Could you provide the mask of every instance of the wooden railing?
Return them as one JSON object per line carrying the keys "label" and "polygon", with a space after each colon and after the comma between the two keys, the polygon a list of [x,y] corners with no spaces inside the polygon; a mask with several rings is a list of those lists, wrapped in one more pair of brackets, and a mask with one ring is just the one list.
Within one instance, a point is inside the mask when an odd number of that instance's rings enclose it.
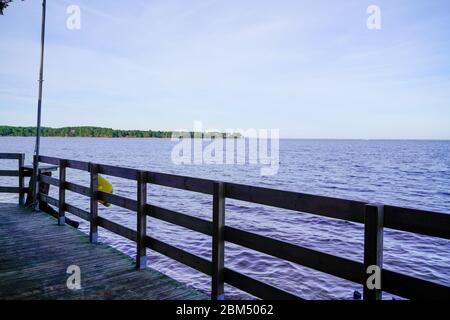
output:
{"label": "wooden railing", "polygon": [[[40,200],[59,208],[58,215],[58,222],[64,225],[64,214],[68,212],[90,222],[90,240],[96,243],[98,235],[98,227],[101,227],[137,243],[136,267],[143,268],[146,263],[146,249],[149,248],[212,277],[211,299],[222,299],[224,294],[224,282],[262,299],[301,299],[291,293],[247,276],[224,266],[225,241],[238,245],[363,285],[365,300],[380,300],[382,291],[410,299],[440,299],[450,297],[450,287],[383,268],[383,229],[388,228],[450,240],[450,215],[448,214],[376,204],[258,187],[133,169],[44,156],[40,156],[38,161],[60,166],[60,179],[39,175],[39,182],[59,187],[59,200],[40,193]],[[225,225],[225,202],[227,198],[349,221],[364,224],[364,259],[363,263],[317,251]],[[212,222],[147,203],[147,183],[210,195],[213,199]],[[212,261],[208,260],[166,243],[146,234],[146,216],[151,217],[207,235],[212,237]],[[137,195],[136,200],[97,190],[98,174],[102,174],[137,181]],[[106,201],[112,204],[137,212],[137,229],[133,230],[98,215],[98,200]],[[90,187],[82,186],[65,180],[67,168],[90,172]],[[65,194],[66,189],[90,198],[90,211],[86,211],[66,202]],[[381,273],[381,288],[370,290],[366,284],[372,273],[366,271],[371,266],[377,266]]]}
{"label": "wooden railing", "polygon": [[0,186],[0,193],[19,193],[19,204],[24,205],[25,194],[29,189],[24,187],[24,175],[23,170],[25,155],[21,153],[0,153],[0,160],[18,160],[18,170],[0,170],[0,177],[18,177],[18,186]]}

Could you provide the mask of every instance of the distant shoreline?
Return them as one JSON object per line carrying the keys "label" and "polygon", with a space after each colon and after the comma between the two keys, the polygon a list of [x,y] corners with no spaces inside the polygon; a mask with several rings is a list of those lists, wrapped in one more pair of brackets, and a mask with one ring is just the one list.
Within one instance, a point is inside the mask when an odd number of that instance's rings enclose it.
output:
{"label": "distant shoreline", "polygon": [[[63,127],[59,128],[43,127],[41,137],[66,138],[142,138],[171,139],[173,137],[190,135],[191,137],[200,138],[203,134],[200,132],[191,132],[142,130],[125,130],[97,127],[81,126],[77,127]],[[388,138],[314,138],[281,137],[280,140],[295,140],[340,141],[404,141],[441,141],[445,142],[450,141],[450,139],[434,138]],[[36,127],[8,126],[0,126],[0,137],[35,137],[36,131]],[[213,136],[217,137],[221,135],[225,138],[244,138],[240,133],[236,133],[204,132],[203,135],[207,138]]]}
{"label": "distant shoreline", "polygon": [[[290,140],[313,141],[361,141],[361,142],[365,141],[369,142],[378,141],[394,142],[398,141],[411,142],[449,142],[450,144],[450,139],[370,139],[348,138],[291,138],[280,138],[280,140]],[[172,137],[160,137],[162,138],[154,137],[141,138],[139,137],[92,137],[70,136],[46,136],[45,138],[73,139],[77,138],[88,139],[131,139],[147,139],[170,140]],[[28,138],[32,139],[36,136],[4,136],[0,135],[0,138]],[[239,138],[244,138],[243,136]]]}
{"label": "distant shoreline", "polygon": [[[108,128],[89,126],[81,126],[77,127],[64,127],[60,128],[42,127],[41,132],[42,137],[81,138],[161,138],[184,137],[211,137],[234,138],[240,138],[242,134],[236,133],[212,132],[177,131],[131,130],[120,130]],[[34,137],[36,134],[36,127],[4,126],[0,126],[0,137]]]}

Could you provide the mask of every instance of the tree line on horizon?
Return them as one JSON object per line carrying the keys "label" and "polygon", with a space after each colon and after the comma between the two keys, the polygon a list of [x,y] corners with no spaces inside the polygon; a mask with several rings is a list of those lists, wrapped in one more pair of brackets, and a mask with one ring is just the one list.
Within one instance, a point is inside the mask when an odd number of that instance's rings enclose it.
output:
{"label": "tree line on horizon", "polygon": [[[41,127],[41,137],[95,137],[118,138],[170,138],[173,136],[186,136],[188,133],[190,137],[209,136],[222,136],[223,138],[240,137],[242,136],[238,133],[231,134],[218,132],[214,133],[179,132],[171,131],[136,130],[118,130],[110,128],[106,128],[90,126],[84,126],[80,127],[65,127],[61,128]],[[36,135],[36,127],[0,126],[0,136],[29,137]]]}

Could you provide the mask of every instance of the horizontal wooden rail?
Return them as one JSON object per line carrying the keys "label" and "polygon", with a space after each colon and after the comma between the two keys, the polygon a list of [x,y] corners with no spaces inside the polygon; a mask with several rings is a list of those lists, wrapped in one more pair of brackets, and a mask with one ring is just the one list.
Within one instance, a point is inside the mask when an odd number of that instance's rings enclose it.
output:
{"label": "horizontal wooden rail", "polygon": [[19,193],[19,205],[23,205],[25,200],[25,194],[29,189],[24,187],[24,180],[25,176],[30,176],[29,172],[25,172],[24,169],[25,154],[21,153],[0,153],[0,160],[17,160],[17,170],[0,170],[0,177],[4,176],[5,177],[18,177],[18,187],[12,186],[0,186],[0,193]]}
{"label": "horizontal wooden rail", "polygon": [[224,272],[225,282],[243,291],[251,294],[256,297],[267,300],[303,300],[297,296],[280,289],[257,280],[228,268],[225,268]]}
{"label": "horizontal wooden rail", "polygon": [[306,194],[280,190],[230,183],[226,183],[226,197],[228,198],[291,210],[319,215],[327,217],[345,220],[354,222],[363,223],[364,209],[365,203],[363,202],[335,198]]}
{"label": "horizontal wooden rail", "polygon": [[59,165],[59,158],[50,157],[46,156],[39,156],[39,162],[41,162],[54,165]]}
{"label": "horizontal wooden rail", "polygon": [[304,266],[323,272],[351,281],[357,283],[362,283],[362,277],[364,269],[362,264],[354,261],[306,248],[252,233],[227,226],[225,228],[225,240],[232,243],[263,253]]}
{"label": "horizontal wooden rail", "polygon": [[31,173],[29,172],[22,172],[22,170],[0,170],[0,178],[1,176],[8,177],[21,177],[21,175],[24,177],[30,177],[31,175]]}
{"label": "horizontal wooden rail", "polygon": [[0,176],[11,177],[18,177],[20,172],[19,170],[0,170]]}
{"label": "horizontal wooden rail", "polygon": [[23,167],[22,167],[20,171],[19,169],[20,174],[19,172],[19,176],[22,175],[24,177],[30,177],[32,176],[32,172],[30,171],[25,171]]}
{"label": "horizontal wooden rail", "polygon": [[98,165],[99,170],[98,171],[99,174],[103,174],[121,178],[133,180],[137,180],[138,170],[129,168],[119,167],[108,165]]}
{"label": "horizontal wooden rail", "polygon": [[173,246],[165,243],[152,237],[146,236],[145,243],[148,248],[153,250],[170,258],[188,266],[207,275],[211,275],[211,269],[212,265],[210,261]]}
{"label": "horizontal wooden rail", "polygon": [[[361,201],[342,199],[224,182],[152,172],[72,160],[64,160],[65,167],[91,172],[91,185],[98,173],[131,180],[149,183],[156,185],[212,195],[218,199],[216,193],[218,184],[223,185],[223,198],[231,199],[264,205],[359,223],[365,223],[366,232],[371,224],[365,221],[374,206]],[[225,241],[347,280],[360,284],[365,282],[364,264],[355,261],[310,249],[225,225],[223,232],[223,239],[217,243],[219,250]],[[145,240],[145,246],[214,278],[215,271],[217,296],[222,281],[262,299],[299,299],[299,297],[274,286],[262,282],[225,267],[221,268],[220,259],[210,261],[144,234],[139,237]],[[390,206],[377,205],[384,219],[380,231],[382,236],[382,227],[442,238],[450,240],[450,214]],[[138,208],[137,200],[96,190],[65,181],[59,187],[91,198],[91,212],[85,211],[63,202],[66,211],[88,221],[96,228],[97,225],[135,242],[137,238],[137,231],[96,215],[96,201],[101,200],[136,212]],[[382,269],[382,290],[411,299],[448,297],[450,288],[444,285],[420,279],[384,269]],[[199,218],[150,204],[146,204],[143,192],[140,207],[147,216],[195,231],[209,236],[220,235],[219,224]],[[41,183],[59,186],[59,180],[42,175],[40,179]],[[58,200],[40,193],[40,200],[58,207]],[[41,156],[40,161],[51,164],[61,163],[59,158]],[[377,250],[382,254],[382,242]]]}
{"label": "horizontal wooden rail", "polygon": [[420,234],[437,237],[448,239],[450,239],[450,214],[440,213],[414,209],[392,206],[386,205],[388,206],[384,206],[384,226],[388,228]]}
{"label": "horizontal wooden rail", "polygon": [[146,212],[148,216],[170,223],[201,233],[207,235],[212,236],[212,222],[208,221],[181,213],[174,211],[158,207],[158,206],[148,204],[146,207]]}
{"label": "horizontal wooden rail", "polygon": [[83,171],[89,171],[89,163],[75,160],[66,160],[66,167]]}
{"label": "horizontal wooden rail", "polygon": [[103,217],[98,216],[97,219],[97,225],[106,229],[127,239],[135,242],[137,233],[133,230],[129,228],[109,220]]}
{"label": "horizontal wooden rail", "polygon": [[137,201],[132,199],[117,195],[100,191],[97,192],[98,198],[98,200],[100,200],[108,202],[115,205],[132,211],[136,211],[137,209]]}
{"label": "horizontal wooden rail", "polygon": [[74,206],[67,203],[65,203],[65,207],[66,211],[87,221],[91,220],[90,219],[90,214],[89,212],[78,208]]}
{"label": "horizontal wooden rail", "polygon": [[437,299],[448,299],[450,296],[450,287],[430,281],[413,277],[403,274],[383,269],[381,278],[383,291],[389,292],[402,297],[410,299],[418,299],[422,300]]}
{"label": "horizontal wooden rail", "polygon": [[[0,193],[20,193],[20,187],[14,187],[4,186],[0,186]],[[28,190],[28,188],[23,188],[23,192],[27,192]]]}
{"label": "horizontal wooden rail", "polygon": [[59,208],[59,200],[45,194],[41,193],[39,193],[38,196],[39,196],[39,200],[51,205]]}
{"label": "horizontal wooden rail", "polygon": [[17,160],[21,159],[24,155],[25,154],[19,153],[0,153],[0,160]]}
{"label": "horizontal wooden rail", "polygon": [[86,187],[70,182],[66,181],[65,184],[65,189],[72,192],[83,195],[87,197],[90,197],[90,188]]}
{"label": "horizontal wooden rail", "polygon": [[39,177],[39,182],[40,182],[51,185],[58,187],[59,187],[59,179],[54,178],[49,176],[40,174]]}
{"label": "horizontal wooden rail", "polygon": [[213,185],[214,181],[210,180],[190,177],[168,174],[152,172],[147,172],[147,182],[153,184],[168,187],[201,193],[208,194],[212,194],[213,190]]}

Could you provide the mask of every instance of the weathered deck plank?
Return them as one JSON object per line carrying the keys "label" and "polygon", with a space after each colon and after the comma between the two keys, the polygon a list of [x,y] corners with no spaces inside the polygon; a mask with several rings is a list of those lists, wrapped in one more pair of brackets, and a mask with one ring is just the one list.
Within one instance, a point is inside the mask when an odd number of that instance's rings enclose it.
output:
{"label": "weathered deck plank", "polygon": [[[81,232],[68,226],[58,226],[56,219],[44,213],[35,213],[22,208],[14,204],[0,204],[0,299],[159,299],[209,299],[206,295],[191,289],[151,268],[139,271],[135,270],[135,264],[132,258],[103,243],[93,244],[89,243],[89,237]],[[78,265],[81,270],[81,290],[71,290],[67,288],[66,282],[69,275],[66,271],[69,265]]]}

